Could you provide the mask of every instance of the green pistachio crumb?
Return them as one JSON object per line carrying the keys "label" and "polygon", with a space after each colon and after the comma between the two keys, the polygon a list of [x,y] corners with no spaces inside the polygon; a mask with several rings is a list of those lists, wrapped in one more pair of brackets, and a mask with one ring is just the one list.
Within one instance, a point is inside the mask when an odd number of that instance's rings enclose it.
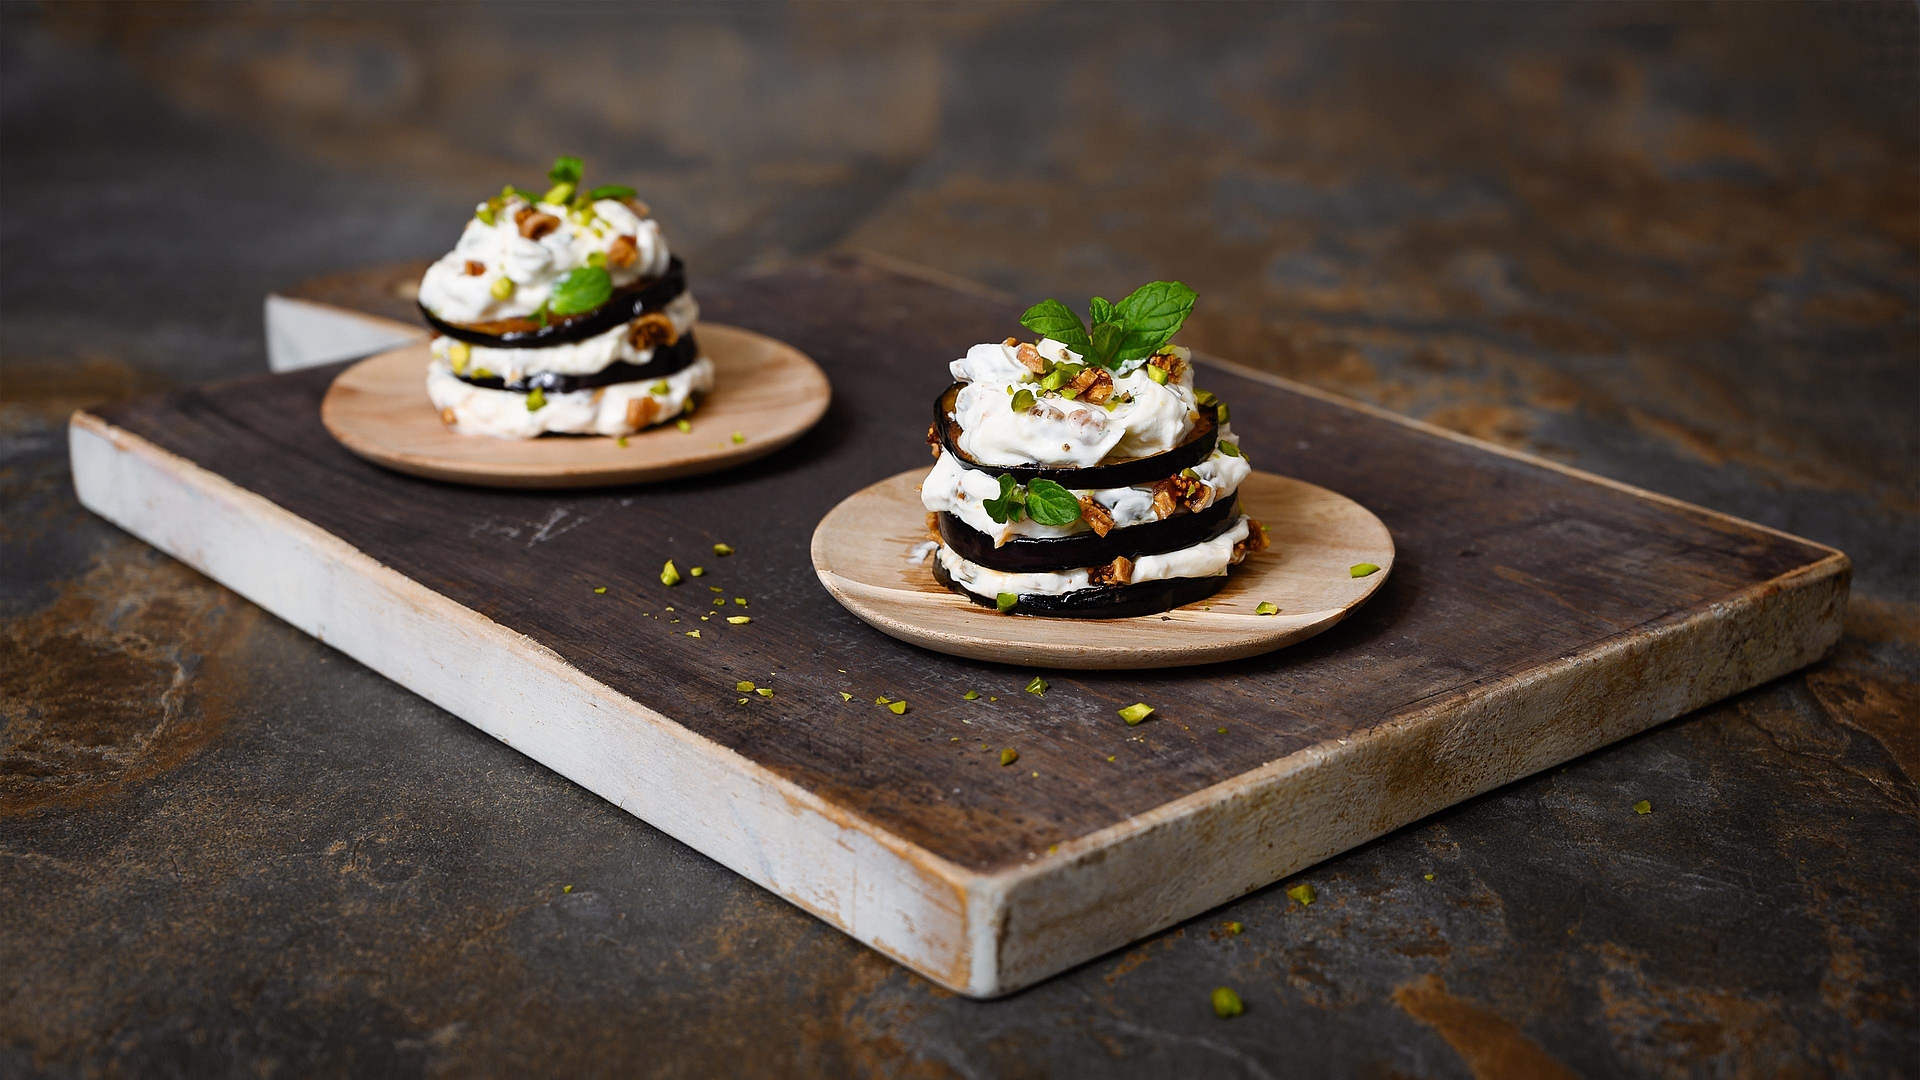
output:
{"label": "green pistachio crumb", "polygon": [[713,547],[713,551],[716,556],[725,557],[734,554],[734,548],[727,544],[723,543],[716,543]]}
{"label": "green pistachio crumb", "polygon": [[1271,602],[1261,601],[1256,608],[1256,615],[1270,616],[1277,615],[1279,609]]}
{"label": "green pistachio crumb", "polygon": [[736,625],[744,625],[750,623],[751,618],[747,616],[729,616],[726,620],[729,624]]}
{"label": "green pistachio crumb", "polygon": [[875,698],[874,702],[876,705],[885,706],[890,703],[890,699],[882,695]]}
{"label": "green pistachio crumb", "polygon": [[1013,593],[1003,592],[996,595],[996,609],[1003,613],[1010,611],[1018,603],[1018,595]]}
{"label": "green pistachio crumb", "polygon": [[1317,892],[1311,884],[1305,882],[1286,888],[1286,895],[1303,905],[1311,905],[1317,898]]}
{"label": "green pistachio crumb", "polygon": [[682,419],[676,422],[676,428],[683,433],[690,433],[693,428],[689,420]]}
{"label": "green pistachio crumb", "polygon": [[629,445],[628,439],[625,435],[615,438],[616,446],[623,449]]}
{"label": "green pistachio crumb", "polygon": [[513,296],[516,286],[512,279],[502,276],[495,281],[489,290],[490,295],[499,300],[505,300]]}
{"label": "green pistachio crumb", "polygon": [[733,597],[733,603],[738,606],[748,606],[748,602],[746,598],[742,597]]}
{"label": "green pistachio crumb", "polygon": [[1152,365],[1148,365],[1143,368],[1151,380],[1160,385],[1165,385],[1168,380],[1168,372],[1163,368]]}
{"label": "green pistachio crumb", "polygon": [[671,391],[668,382],[664,379],[652,384],[649,388],[649,394],[657,396],[662,396],[666,395]]}
{"label": "green pistachio crumb", "polygon": [[1025,692],[1039,696],[1044,696],[1048,688],[1049,684],[1043,679],[1036,675],[1032,679],[1025,687]]}
{"label": "green pistachio crumb", "polygon": [[750,692],[756,689],[755,684],[750,681],[743,680],[736,683],[736,691],[742,693]]}
{"label": "green pistachio crumb", "polygon": [[1201,389],[1194,389],[1194,395],[1196,400],[1199,404],[1206,405],[1212,405],[1216,403],[1217,399],[1211,392]]}
{"label": "green pistachio crumb", "polygon": [[1154,712],[1154,708],[1144,703],[1136,703],[1118,710],[1118,715],[1130,726],[1136,726],[1147,718]]}
{"label": "green pistachio crumb", "polygon": [[1423,879],[1430,882],[1436,879],[1434,873],[1427,873],[1423,875]]}
{"label": "green pistachio crumb", "polygon": [[908,710],[908,703],[903,700],[896,700],[888,703],[887,708],[896,715],[902,715]]}
{"label": "green pistachio crumb", "polygon": [[1018,760],[1019,754],[1014,748],[1006,748],[1001,752],[1000,759],[1000,763],[1003,767],[1012,764]]}
{"label": "green pistachio crumb", "polygon": [[718,586],[711,586],[710,584],[709,588],[711,592],[720,593],[724,591],[722,587]]}
{"label": "green pistachio crumb", "polygon": [[587,265],[592,267],[605,269],[607,263],[606,254],[603,252],[590,252],[587,258]]}
{"label": "green pistachio crumb", "polygon": [[1223,1019],[1228,1019],[1240,1016],[1244,1011],[1244,1005],[1238,994],[1230,988],[1220,987],[1212,991],[1211,998],[1212,1007],[1217,1016]]}
{"label": "green pistachio crumb", "polygon": [[492,226],[496,223],[495,209],[487,204],[480,204],[476,210],[475,217],[485,225]]}
{"label": "green pistachio crumb", "polygon": [[738,704],[744,705],[749,703],[749,699],[745,697],[738,698]]}
{"label": "green pistachio crumb", "polygon": [[1218,448],[1220,452],[1229,457],[1238,458],[1242,456],[1241,451],[1235,443],[1226,440],[1222,440],[1217,443]]}
{"label": "green pistachio crumb", "polygon": [[1650,813],[1652,809],[1651,801],[1643,799],[1633,804],[1632,809],[1638,815],[1646,815]]}
{"label": "green pistachio crumb", "polygon": [[1223,424],[1228,422],[1230,417],[1228,405],[1224,402],[1220,402],[1217,406],[1217,418],[1218,422]]}
{"label": "green pistachio crumb", "polygon": [[980,695],[976,691],[969,689],[962,696],[964,700],[972,701],[978,699]]}
{"label": "green pistachio crumb", "polygon": [[676,586],[681,583],[682,577],[671,558],[666,563],[659,576],[662,584],[668,586]]}
{"label": "green pistachio crumb", "polygon": [[1112,755],[1109,755],[1106,760],[1109,762],[1113,762],[1116,760],[1116,756]]}
{"label": "green pistachio crumb", "polygon": [[1237,936],[1244,932],[1244,926],[1241,922],[1235,921],[1230,921],[1225,924],[1225,929],[1229,935]]}
{"label": "green pistachio crumb", "polygon": [[1033,392],[1024,388],[1017,391],[1014,395],[1011,402],[1011,411],[1018,413],[1025,412],[1034,407],[1035,399]]}
{"label": "green pistachio crumb", "polygon": [[1354,578],[1366,577],[1378,572],[1381,568],[1375,564],[1363,562],[1353,565],[1350,569],[1350,575]]}
{"label": "green pistachio crumb", "polygon": [[763,697],[772,698],[774,695],[774,690],[771,688],[766,688],[757,688],[756,693]]}
{"label": "green pistachio crumb", "polygon": [[684,632],[685,635],[697,639],[701,637],[700,631],[698,629]]}
{"label": "green pistachio crumb", "polygon": [[731,441],[736,445],[744,444],[746,440],[745,436],[740,431],[734,431],[731,436]]}
{"label": "green pistachio crumb", "polygon": [[844,702],[850,701],[852,697],[851,693],[842,691],[840,694]]}
{"label": "green pistachio crumb", "polygon": [[526,406],[529,412],[536,412],[547,404],[543,388],[536,387],[527,395]]}
{"label": "green pistachio crumb", "polygon": [[691,568],[689,572],[693,577],[698,578],[704,576],[705,571],[704,567],[696,566]]}

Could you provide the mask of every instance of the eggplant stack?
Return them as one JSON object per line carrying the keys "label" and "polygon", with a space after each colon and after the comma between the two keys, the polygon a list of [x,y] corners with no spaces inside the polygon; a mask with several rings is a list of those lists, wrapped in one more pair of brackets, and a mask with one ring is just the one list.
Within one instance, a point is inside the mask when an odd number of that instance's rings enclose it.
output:
{"label": "eggplant stack", "polygon": [[1252,469],[1230,428],[1228,406],[1194,385],[1189,351],[1169,342],[1192,309],[1194,293],[1178,282],[1153,282],[1114,305],[1094,297],[1088,323],[1057,300],[1034,306],[1021,321],[1039,340],[980,344],[949,366],[955,381],[937,400],[927,438],[938,461],[921,488],[934,539],[933,574],[941,585],[1006,614],[1110,619],[1152,614],[1204,599],[1222,588],[1231,567],[1267,545],[1265,529],[1241,511],[1236,492]]}
{"label": "eggplant stack", "polygon": [[544,193],[509,186],[476,207],[454,250],[430,266],[420,285],[419,310],[434,332],[426,389],[443,422],[460,433],[529,439],[544,434],[625,435],[690,414],[713,385],[713,364],[701,352],[691,331],[698,315],[681,260],[671,254],[659,226],[632,188],[620,185],[584,186],[580,159],[564,157],[555,162]]}

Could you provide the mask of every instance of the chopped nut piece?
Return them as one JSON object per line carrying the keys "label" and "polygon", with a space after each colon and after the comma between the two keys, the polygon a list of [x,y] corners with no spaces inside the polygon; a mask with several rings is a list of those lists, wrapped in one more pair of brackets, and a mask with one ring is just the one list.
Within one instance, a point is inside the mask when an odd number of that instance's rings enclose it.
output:
{"label": "chopped nut piece", "polygon": [[1229,935],[1237,936],[1244,932],[1244,925],[1238,921],[1230,921],[1225,924],[1225,929]]}
{"label": "chopped nut piece", "polygon": [[1300,883],[1285,890],[1287,895],[1303,905],[1311,905],[1317,898],[1317,892],[1310,883]]}
{"label": "chopped nut piece", "polygon": [[726,620],[729,624],[736,625],[744,625],[750,623],[751,619],[747,616],[729,616]]}
{"label": "chopped nut piece", "polygon": [[1186,366],[1186,362],[1177,355],[1169,353],[1164,353],[1153,356],[1148,362],[1148,364],[1165,372],[1166,379],[1155,378],[1155,382],[1178,381]]}
{"label": "chopped nut piece", "polygon": [[980,695],[975,690],[967,690],[962,696],[964,700],[972,701],[978,699]]}
{"label": "chopped nut piece", "polygon": [[561,220],[556,216],[535,210],[530,207],[524,207],[515,212],[514,219],[521,235],[529,240],[538,240],[552,232],[560,226]]}
{"label": "chopped nut piece", "polygon": [[1353,565],[1350,569],[1350,577],[1357,578],[1369,576],[1379,571],[1380,567],[1374,564],[1364,562]]}
{"label": "chopped nut piece", "polygon": [[1130,726],[1136,726],[1145,720],[1154,712],[1154,708],[1144,703],[1137,703],[1118,710],[1118,715]]}
{"label": "chopped nut piece", "polygon": [[1082,517],[1096,534],[1103,538],[1114,528],[1114,522],[1111,514],[1105,507],[1094,501],[1090,495],[1082,495],[1079,500]]}
{"label": "chopped nut piece", "polygon": [[[1114,389],[1111,375],[1104,369],[1089,367],[1079,372],[1074,379],[1063,388],[1063,396],[1077,396],[1092,404],[1102,404],[1111,397]],[[1072,391],[1071,395],[1066,391]]]}
{"label": "chopped nut piece", "polygon": [[1011,336],[1003,340],[1002,345],[1006,347],[1013,347],[1019,344],[1018,339]]}
{"label": "chopped nut piece", "polygon": [[908,705],[906,701],[902,700],[896,700],[888,703],[887,708],[896,715],[902,715],[908,710]]}
{"label": "chopped nut piece", "polygon": [[628,333],[628,340],[635,349],[651,349],[675,344],[678,339],[678,332],[670,318],[659,312],[648,312],[635,319]]}
{"label": "chopped nut piece", "polygon": [[1244,1005],[1238,994],[1230,988],[1220,987],[1212,991],[1211,1004],[1217,1016],[1224,1020],[1242,1015],[1244,1011]]}
{"label": "chopped nut piece", "polygon": [[1006,748],[1001,752],[1000,759],[1000,763],[1003,767],[1012,764],[1018,760],[1019,754],[1014,748]]}
{"label": "chopped nut piece", "polygon": [[756,692],[761,696],[770,698],[774,696],[774,691],[770,688],[757,688]]}
{"label": "chopped nut piece", "polygon": [[931,449],[932,456],[938,457],[941,452],[941,445],[933,425],[929,425],[926,435],[926,440]]}
{"label": "chopped nut piece", "polygon": [[[1249,528],[1246,538],[1235,544],[1229,562],[1236,564],[1242,561],[1247,555],[1265,550],[1270,546],[1270,539],[1266,529],[1256,521],[1249,519]],[[1257,610],[1257,614],[1267,613]]]}
{"label": "chopped nut piece", "polygon": [[457,416],[455,412],[451,407],[443,408],[440,412],[440,418],[444,424],[450,427],[456,425],[457,420]]}
{"label": "chopped nut piece", "polygon": [[1196,513],[1211,504],[1213,496],[1212,488],[1204,482],[1184,476],[1172,476],[1152,484],[1154,509],[1157,516],[1162,519],[1172,516],[1180,507]]}
{"label": "chopped nut piece", "polygon": [[469,259],[465,261],[464,266],[465,273],[469,276],[480,276],[485,273],[486,267],[483,262]]}
{"label": "chopped nut piece", "polygon": [[1124,556],[1117,556],[1110,564],[1090,569],[1088,579],[1091,585],[1118,585],[1130,583],[1134,565],[1132,560]]}
{"label": "chopped nut piece", "polygon": [[756,688],[754,682],[742,680],[736,683],[736,692],[743,693],[753,692]]}
{"label": "chopped nut piece", "polygon": [[1638,815],[1645,815],[1650,813],[1652,809],[1651,801],[1643,799],[1633,804],[1632,809]]}
{"label": "chopped nut piece", "polygon": [[1036,675],[1025,688],[1025,692],[1039,696],[1044,696],[1049,686],[1045,680]]}
{"label": "chopped nut piece", "polygon": [[613,240],[606,253],[607,263],[615,268],[624,268],[632,265],[637,258],[637,247],[635,237],[628,235],[620,235]]}
{"label": "chopped nut piece", "polygon": [[927,531],[930,537],[937,542],[942,541],[939,526],[939,514],[935,512],[926,512],[925,519]]}
{"label": "chopped nut piece", "polygon": [[652,422],[659,410],[658,404],[650,397],[629,398],[626,409],[625,421],[628,426],[637,430],[646,427]]}
{"label": "chopped nut piece", "polygon": [[1268,616],[1277,615],[1279,610],[1277,606],[1270,602],[1262,601],[1257,605],[1255,615]]}
{"label": "chopped nut piece", "polygon": [[659,576],[661,583],[667,586],[676,586],[681,583],[682,578],[672,559],[668,560]]}
{"label": "chopped nut piece", "polygon": [[724,557],[734,554],[734,550],[730,545],[723,543],[716,543],[713,547],[714,555]]}
{"label": "chopped nut piece", "polygon": [[1039,374],[1046,370],[1046,360],[1031,343],[1021,343],[1016,351],[1016,359],[1024,366],[1034,373]]}

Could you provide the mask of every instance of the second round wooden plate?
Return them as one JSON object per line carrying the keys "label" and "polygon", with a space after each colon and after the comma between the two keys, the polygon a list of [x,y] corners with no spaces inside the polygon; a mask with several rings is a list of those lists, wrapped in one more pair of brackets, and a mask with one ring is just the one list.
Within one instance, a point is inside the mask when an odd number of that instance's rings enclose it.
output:
{"label": "second round wooden plate", "polygon": [[[1247,513],[1268,527],[1270,546],[1233,569],[1227,584],[1209,599],[1158,615],[1106,620],[1006,616],[970,602],[933,581],[929,555],[915,561],[911,552],[929,538],[918,486],[928,470],[916,469],[874,484],[840,502],[817,526],[811,546],[814,569],[829,592],[858,617],[890,636],[937,651],[988,661],[1071,669],[1130,669],[1195,665],[1253,656],[1302,641],[1331,627],[1375,593],[1390,575],[1395,549],[1385,524],[1358,503],[1325,488],[1273,474],[1253,472],[1237,493]],[[1352,578],[1351,567],[1362,562],[1378,565],[1381,571],[1362,578]],[[1276,605],[1278,615],[1255,614],[1262,601]]]}
{"label": "second round wooden plate", "polygon": [[377,464],[408,474],[473,485],[519,488],[589,487],[671,479],[725,469],[765,455],[794,441],[823,417],[832,396],[827,378],[809,357],[783,342],[732,326],[701,322],[696,328],[700,345],[715,367],[715,387],[691,418],[692,431],[683,433],[670,422],[627,437],[626,447],[604,436],[550,436],[521,440],[457,434],[444,427],[426,395],[428,345],[418,344],[371,357],[348,368],[335,379],[322,402],[322,421],[330,433],[350,451]]}

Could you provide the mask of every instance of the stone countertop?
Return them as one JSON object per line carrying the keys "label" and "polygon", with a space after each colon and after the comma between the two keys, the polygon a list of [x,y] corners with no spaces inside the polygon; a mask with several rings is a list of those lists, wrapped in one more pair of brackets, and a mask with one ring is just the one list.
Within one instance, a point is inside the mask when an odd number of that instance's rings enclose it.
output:
{"label": "stone countertop", "polygon": [[[1920,1059],[1920,732],[1920,13],[1900,4],[1799,7],[1143,7],[808,8],[342,9],[323,18],[244,8],[17,9],[0,22],[0,126],[10,207],[0,218],[0,912],[0,1072],[488,1073],[570,1069],[670,1074],[1205,1075],[1898,1074]],[[472,198],[509,179],[530,183],[557,152],[639,187],[701,275],[742,274],[833,252],[907,261],[1019,297],[1116,295],[1151,277],[1181,277],[1203,298],[1185,339],[1206,351],[1841,547],[1857,566],[1847,635],[1828,662],[1457,807],[1003,1002],[950,996],[80,510],[67,477],[63,423],[71,408],[264,367],[261,295],[315,275],[443,251]],[[1218,1021],[1207,994],[1222,984],[1241,993],[1247,1014]]]}

